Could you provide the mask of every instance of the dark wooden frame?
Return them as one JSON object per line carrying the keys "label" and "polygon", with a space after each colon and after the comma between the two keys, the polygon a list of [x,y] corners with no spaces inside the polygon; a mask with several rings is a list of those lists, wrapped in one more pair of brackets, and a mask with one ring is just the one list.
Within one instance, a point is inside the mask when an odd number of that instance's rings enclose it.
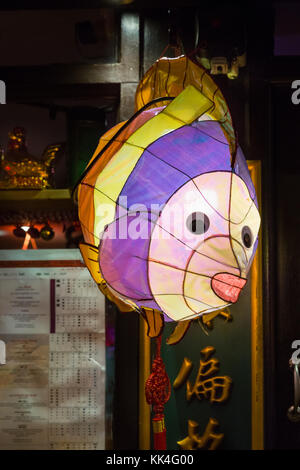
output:
{"label": "dark wooden frame", "polygon": [[[249,91],[249,123],[250,145],[252,157],[261,160],[262,164],[262,223],[261,227],[262,237],[262,252],[263,256],[262,265],[263,299],[264,362],[264,449],[274,448],[275,428],[275,398],[274,394],[275,386],[275,340],[274,303],[274,268],[275,252],[274,239],[272,235],[274,226],[273,187],[272,181],[273,169],[271,133],[272,119],[269,78],[270,66],[272,62],[274,17],[271,2],[266,2],[265,7],[255,7],[249,12],[247,37],[248,41]],[[255,31],[252,24],[256,25]]]}
{"label": "dark wooden frame", "polygon": [[[281,448],[280,435],[278,428],[278,404],[282,397],[277,387],[278,381],[278,368],[280,359],[278,351],[281,338],[278,324],[283,321],[282,313],[276,303],[277,293],[280,289],[277,256],[281,248],[276,241],[276,181],[274,131],[275,126],[274,117],[275,109],[274,96],[277,87],[290,87],[293,81],[300,78],[300,66],[298,57],[274,57],[271,62],[268,76],[265,85],[265,101],[266,117],[268,125],[266,135],[266,154],[264,174],[265,188],[265,203],[267,210],[267,217],[264,229],[266,234],[265,259],[265,277],[266,281],[265,304],[267,308],[265,322],[265,368],[267,373],[265,377],[266,382],[265,391],[265,413],[267,426],[266,431],[266,442],[269,449],[276,449]],[[286,403],[287,409],[290,404]],[[288,369],[288,362],[285,367]]]}
{"label": "dark wooden frame", "polygon": [[89,88],[101,85],[103,96],[116,91],[116,85],[120,87],[120,120],[128,119],[134,110],[134,94],[139,78],[139,49],[140,23],[138,13],[132,12],[123,12],[121,16],[120,61],[115,63],[93,64],[61,64],[41,66],[15,67],[0,67],[0,78],[6,82],[7,102],[21,102],[35,96],[55,96],[57,90],[60,94],[70,87],[74,89],[79,86],[83,86],[85,91]]}
{"label": "dark wooden frame", "polygon": [[[262,163],[262,229],[263,251],[263,301],[264,323],[264,405],[265,427],[265,449],[275,449],[279,447],[277,425],[277,405],[280,398],[276,386],[277,381],[278,341],[278,309],[276,304],[277,278],[277,255],[279,247],[277,246],[275,233],[276,229],[275,180],[275,170],[273,134],[274,124],[274,107],[273,94],[276,87],[291,85],[292,81],[300,78],[300,65],[298,57],[273,57],[274,17],[274,10],[271,2],[267,2],[264,11],[254,7],[248,21],[252,27],[248,39],[250,47],[249,61],[250,71],[250,116],[251,150]],[[253,28],[253,17],[256,17],[256,29]]]}

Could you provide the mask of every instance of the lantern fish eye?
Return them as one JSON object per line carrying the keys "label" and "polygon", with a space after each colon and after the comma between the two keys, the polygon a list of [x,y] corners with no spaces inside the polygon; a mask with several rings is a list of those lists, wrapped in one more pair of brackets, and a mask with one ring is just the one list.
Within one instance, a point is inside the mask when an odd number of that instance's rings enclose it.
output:
{"label": "lantern fish eye", "polygon": [[246,248],[250,248],[252,246],[253,240],[253,236],[251,230],[248,226],[244,226],[242,230],[242,238],[243,244],[244,244]]}
{"label": "lantern fish eye", "polygon": [[186,221],[186,225],[189,231],[195,234],[201,234],[205,233],[208,229],[210,225],[210,223],[209,219],[207,215],[201,212],[193,212],[193,213],[189,215]]}

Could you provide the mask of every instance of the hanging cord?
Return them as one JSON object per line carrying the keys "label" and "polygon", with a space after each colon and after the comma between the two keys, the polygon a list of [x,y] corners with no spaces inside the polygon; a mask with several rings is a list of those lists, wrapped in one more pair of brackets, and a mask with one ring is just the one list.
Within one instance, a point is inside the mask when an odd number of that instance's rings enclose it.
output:
{"label": "hanging cord", "polygon": [[[176,43],[171,43],[169,42],[165,48],[163,50],[158,60],[165,56],[166,52],[170,49],[173,49],[174,51],[174,57],[178,57],[179,56],[184,55],[184,51],[183,44],[179,36],[177,35]],[[169,60],[171,57],[168,56]]]}
{"label": "hanging cord", "polygon": [[153,407],[154,416],[152,420],[153,427],[154,445],[154,450],[166,450],[166,429],[164,419],[164,406],[170,398],[171,390],[171,386],[170,381],[165,369],[165,366],[161,357],[161,345],[162,337],[160,336],[156,338],[156,355],[152,365],[152,371],[145,384],[145,394],[147,403]]}
{"label": "hanging cord", "polygon": [[158,60],[162,58],[166,53],[169,49],[173,50],[174,56],[175,57],[186,54],[185,53],[183,43],[178,33],[177,27],[174,24],[172,20],[172,13],[173,13],[169,7],[168,12],[168,43],[166,46],[163,50]]}

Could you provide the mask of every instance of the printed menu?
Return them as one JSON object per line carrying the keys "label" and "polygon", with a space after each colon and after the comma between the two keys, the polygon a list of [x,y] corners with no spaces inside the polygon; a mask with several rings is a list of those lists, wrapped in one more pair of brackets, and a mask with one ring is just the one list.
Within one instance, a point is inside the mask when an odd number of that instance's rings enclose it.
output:
{"label": "printed menu", "polygon": [[105,448],[105,308],[104,299],[85,267],[30,267],[12,268],[0,268],[0,339],[5,345],[6,363],[0,366],[0,449],[69,450],[99,450]]}

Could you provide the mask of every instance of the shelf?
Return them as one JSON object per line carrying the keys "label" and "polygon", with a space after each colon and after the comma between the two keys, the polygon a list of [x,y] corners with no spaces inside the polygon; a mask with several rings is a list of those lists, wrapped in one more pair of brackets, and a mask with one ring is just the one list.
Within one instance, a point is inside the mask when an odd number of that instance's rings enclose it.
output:
{"label": "shelf", "polygon": [[0,190],[0,207],[2,213],[17,212],[24,210],[59,210],[69,210],[74,209],[75,205],[71,197],[71,193],[70,189],[59,189],[25,190]]}
{"label": "shelf", "polygon": [[3,189],[4,190],[0,190],[0,201],[15,201],[50,200],[71,200],[71,191],[68,189],[41,189],[33,190],[35,189],[22,190],[17,189],[13,190],[11,189],[7,190]]}

